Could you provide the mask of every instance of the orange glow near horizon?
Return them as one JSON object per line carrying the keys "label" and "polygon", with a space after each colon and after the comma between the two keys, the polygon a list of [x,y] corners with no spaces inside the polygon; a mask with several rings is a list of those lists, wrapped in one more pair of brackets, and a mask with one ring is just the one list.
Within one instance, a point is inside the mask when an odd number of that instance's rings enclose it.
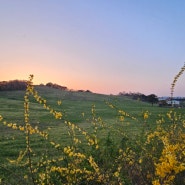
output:
{"label": "orange glow near horizon", "polygon": [[[127,92],[138,92],[142,93],[147,94],[153,93],[154,92],[149,90],[147,91],[142,91],[142,84],[135,85],[135,88],[132,87],[132,83],[128,81],[127,81],[122,85],[118,84],[120,83],[114,79],[110,79],[108,82],[97,78],[96,80],[85,78],[83,78],[83,76],[76,78],[76,74],[75,73],[73,77],[71,74],[62,72],[62,74],[48,69],[42,70],[38,68],[34,71],[28,70],[31,72],[26,72],[27,68],[26,70],[22,65],[22,67],[18,66],[18,68],[13,67],[8,69],[8,73],[1,73],[1,76],[0,81],[19,80],[28,80],[30,74],[34,75],[33,83],[36,85],[43,84],[50,82],[65,86],[70,90],[89,90],[95,93],[106,94],[117,94],[124,91]],[[183,90],[184,81],[182,77],[176,85],[175,92],[174,94],[178,93],[178,89]],[[170,93],[170,86],[169,88],[169,92],[166,93],[167,97]],[[165,86],[169,86],[168,82]],[[139,91],[139,89],[141,85],[141,89]]]}
{"label": "orange glow near horizon", "polygon": [[69,76],[63,76],[64,78],[62,79],[54,75],[56,75],[56,74],[49,72],[51,73],[48,73],[40,75],[32,73],[29,74],[27,73],[26,72],[21,74],[21,73],[17,71],[17,73],[11,73],[2,75],[1,81],[18,80],[28,80],[30,74],[34,74],[34,77],[33,82],[35,85],[44,84],[44,85],[49,82],[55,83],[60,85],[65,86],[70,90],[89,90],[93,92],[93,93],[106,94],[113,94],[117,95],[119,92],[123,92],[123,91],[127,92],[131,91],[129,90],[129,86],[127,87],[124,86],[124,88],[119,87],[119,85],[113,82],[113,81],[106,84],[106,81],[104,84],[103,82],[95,83],[95,82],[82,79],[80,80],[70,75],[70,78],[67,77]]}
{"label": "orange glow near horizon", "polygon": [[[104,82],[98,83],[99,82],[95,83],[92,80],[90,81],[82,79],[80,80],[74,76],[68,75],[71,77],[70,78],[65,74],[64,76],[64,74],[60,76],[60,75],[49,70],[42,71],[40,75],[39,73],[39,69],[38,68],[36,72],[31,72],[31,69],[29,74],[26,70],[22,67],[22,69],[19,68],[19,70],[15,68],[11,68],[9,71],[9,73],[3,73],[2,72],[0,81],[20,80],[27,80],[29,79],[29,75],[32,74],[34,75],[33,82],[36,85],[44,84],[44,85],[49,82],[56,83],[60,85],[65,86],[70,90],[89,90],[95,93],[106,94],[117,94],[120,92],[119,89],[118,85],[111,84],[111,82],[107,83],[109,84],[102,83]],[[63,76],[63,79],[60,77]]]}

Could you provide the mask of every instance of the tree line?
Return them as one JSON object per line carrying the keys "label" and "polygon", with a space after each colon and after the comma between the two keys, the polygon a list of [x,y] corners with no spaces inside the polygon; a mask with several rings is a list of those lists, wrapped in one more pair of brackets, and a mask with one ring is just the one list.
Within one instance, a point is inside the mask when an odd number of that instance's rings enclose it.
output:
{"label": "tree line", "polygon": [[[26,90],[27,85],[27,81],[25,80],[13,80],[9,81],[0,81],[0,91],[15,90]],[[49,87],[62,90],[67,90],[67,87],[63,86],[53,83],[50,82],[45,85],[48,87]],[[44,86],[43,83],[42,85]]]}
{"label": "tree line", "polygon": [[0,91],[13,90],[26,90],[27,84],[28,83],[24,80],[13,80],[11,81],[1,81],[0,84]]}
{"label": "tree line", "polygon": [[135,93],[131,92],[127,93],[125,92],[120,92],[119,95],[122,96],[126,96],[131,98],[135,100],[138,100],[146,102],[152,103],[152,106],[154,103],[158,103],[158,99],[157,95],[153,94],[147,95],[140,93]]}
{"label": "tree line", "polygon": [[58,84],[49,82],[49,83],[46,84],[46,86],[51,87],[57,89],[63,90],[67,90],[67,87],[59,85]]}

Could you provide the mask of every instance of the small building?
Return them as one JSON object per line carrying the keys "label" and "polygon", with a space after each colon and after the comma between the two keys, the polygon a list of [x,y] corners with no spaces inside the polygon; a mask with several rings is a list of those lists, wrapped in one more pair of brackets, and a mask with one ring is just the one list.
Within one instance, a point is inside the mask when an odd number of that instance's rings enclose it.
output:
{"label": "small building", "polygon": [[176,99],[172,99],[172,101],[170,97],[161,97],[157,100],[159,100],[158,105],[162,107],[170,107],[168,106],[176,107],[180,107],[181,103],[180,104],[181,101]]}
{"label": "small building", "polygon": [[175,107],[179,107],[180,105],[180,101],[174,100],[170,100],[166,101],[167,105]]}

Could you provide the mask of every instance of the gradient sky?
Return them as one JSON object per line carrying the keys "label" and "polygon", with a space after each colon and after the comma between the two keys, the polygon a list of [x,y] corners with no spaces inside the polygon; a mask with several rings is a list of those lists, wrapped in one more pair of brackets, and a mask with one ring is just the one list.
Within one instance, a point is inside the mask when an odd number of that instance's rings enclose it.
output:
{"label": "gradient sky", "polygon": [[[123,91],[130,92],[139,92],[147,95],[153,93],[159,96],[169,96],[171,83],[174,77],[183,65],[185,60],[185,0],[180,0],[176,1],[172,0],[51,0],[34,0],[30,1],[16,0],[0,0],[0,81],[7,80],[22,79],[28,79],[29,74],[34,74],[34,84],[51,82],[66,86],[70,89],[79,90],[77,89],[90,90],[97,93],[112,94],[117,94]],[[185,75],[183,74],[180,78],[175,87],[175,91],[174,96],[185,96]]]}

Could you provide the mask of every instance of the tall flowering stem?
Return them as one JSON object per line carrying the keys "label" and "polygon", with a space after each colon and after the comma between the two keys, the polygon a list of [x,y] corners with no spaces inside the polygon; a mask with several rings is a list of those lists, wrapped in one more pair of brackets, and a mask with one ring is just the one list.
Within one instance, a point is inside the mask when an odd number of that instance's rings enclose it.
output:
{"label": "tall flowering stem", "polygon": [[33,85],[32,81],[33,79],[33,75],[30,75],[29,80],[27,83],[27,87],[26,92],[24,98],[24,116],[26,132],[26,151],[28,156],[29,166],[31,174],[32,181],[34,185],[36,184],[35,181],[33,173],[32,163],[31,156],[30,138],[30,132],[31,126],[29,122],[29,97],[30,93],[33,89]]}
{"label": "tall flowering stem", "polygon": [[171,102],[173,98],[173,96],[175,85],[180,76],[182,75],[185,70],[185,62],[183,66],[177,75],[175,76],[173,81],[171,85]]}

